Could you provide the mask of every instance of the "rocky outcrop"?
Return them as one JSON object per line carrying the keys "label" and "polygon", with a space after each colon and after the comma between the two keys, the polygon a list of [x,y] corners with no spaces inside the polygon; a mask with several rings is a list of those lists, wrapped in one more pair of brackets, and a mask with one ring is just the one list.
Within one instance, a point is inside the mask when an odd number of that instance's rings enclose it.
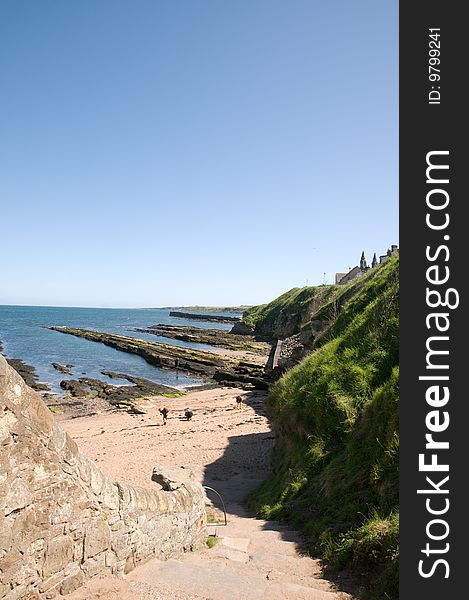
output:
{"label": "rocky outcrop", "polygon": [[180,393],[178,389],[160,384],[155,383],[146,379],[109,371],[102,371],[102,374],[114,379],[125,379],[134,385],[113,385],[97,379],[91,378],[80,378],[77,380],[61,380],[60,387],[67,392],[74,398],[100,398],[108,401],[112,406],[122,408],[129,408],[133,406],[133,402],[151,396],[166,394],[176,394]]}
{"label": "rocky outcrop", "polygon": [[254,333],[254,327],[247,324],[242,321],[236,323],[230,331],[231,333],[235,335],[252,336]]}
{"label": "rocky outcrop", "polygon": [[59,326],[51,326],[50,329],[59,332],[72,335],[92,341],[99,342],[118,350],[142,356],[148,363],[160,368],[177,369],[192,374],[204,376],[211,376],[216,369],[232,366],[234,361],[213,353],[196,350],[190,348],[156,342],[151,342],[137,338],[104,332]]}
{"label": "rocky outcrop", "polygon": [[27,384],[32,388],[38,391],[49,391],[49,386],[45,383],[39,382],[36,371],[35,367],[31,366],[19,359],[6,358],[6,360],[21,376]]}
{"label": "rocky outcrop", "polygon": [[212,322],[227,323],[235,323],[241,320],[241,317],[203,314],[201,313],[191,313],[176,311],[170,311],[169,317],[170,316],[192,320],[196,320]]}
{"label": "rocky outcrop", "polygon": [[29,598],[51,599],[59,594],[67,594],[95,575],[124,573],[152,557],[169,558],[199,546],[206,536],[205,497],[202,487],[192,478],[188,469],[179,480],[171,469],[171,489],[167,491],[161,484],[165,469],[157,469],[161,480],[150,481],[151,471],[150,467],[148,488],[136,488],[110,481],[92,461],[81,454],[76,444],[55,421],[52,414],[39,396],[29,388],[17,373],[0,356],[0,599],[17,600]]}
{"label": "rocky outcrop", "polygon": [[54,369],[64,374],[70,374],[71,370],[71,369],[75,366],[71,364],[61,365],[63,364],[52,362],[54,363],[51,363]]}
{"label": "rocky outcrop", "polygon": [[260,380],[264,375],[264,369],[259,364],[221,355],[216,353],[156,342],[151,342],[131,337],[102,332],[57,326],[51,326],[51,330],[72,335],[107,345],[121,351],[138,354],[151,364],[160,368],[177,369],[209,378],[221,383],[230,382],[231,386],[237,383],[248,389],[255,387],[265,390],[268,386],[267,381],[261,382]]}
{"label": "rocky outcrop", "polygon": [[156,335],[191,343],[204,344],[222,347],[231,350],[239,350],[251,352],[262,355],[268,354],[269,348],[269,344],[262,342],[256,341],[253,336],[241,335],[237,335],[230,331],[197,327],[181,326],[158,324],[149,327],[145,329],[136,327],[135,331],[143,333]]}
{"label": "rocky outcrop", "polygon": [[242,314],[253,305],[230,306],[226,307],[220,306],[207,306],[195,305],[193,306],[183,306],[161,307],[155,310],[166,310],[183,312],[198,313],[210,313],[214,314],[227,313],[233,313],[237,315]]}

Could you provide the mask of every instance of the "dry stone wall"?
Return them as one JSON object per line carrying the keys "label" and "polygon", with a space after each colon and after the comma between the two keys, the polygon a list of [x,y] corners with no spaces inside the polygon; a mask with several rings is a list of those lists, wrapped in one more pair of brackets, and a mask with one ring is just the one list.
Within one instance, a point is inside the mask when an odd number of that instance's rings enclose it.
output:
{"label": "dry stone wall", "polygon": [[171,479],[165,478],[165,471],[160,469],[146,489],[111,482],[91,460],[81,454],[75,442],[64,432],[42,400],[0,356],[0,600],[49,599],[73,591],[87,579],[101,573],[122,574],[130,571],[138,564],[151,558],[170,558],[201,545],[206,536],[205,497],[203,489],[187,470],[171,471]]}

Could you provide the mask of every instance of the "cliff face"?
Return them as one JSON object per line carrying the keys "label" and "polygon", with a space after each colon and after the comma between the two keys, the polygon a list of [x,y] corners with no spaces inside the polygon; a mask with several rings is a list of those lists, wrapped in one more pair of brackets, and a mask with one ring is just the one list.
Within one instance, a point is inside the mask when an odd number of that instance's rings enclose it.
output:
{"label": "cliff face", "polygon": [[398,424],[398,371],[399,329],[398,299],[399,287],[397,258],[390,260],[347,286],[342,286],[312,316],[298,334],[283,344],[295,346],[297,364],[283,375],[272,388],[268,402],[270,413],[276,424],[276,439],[272,463],[273,473],[249,501],[263,518],[284,517],[303,527],[313,548],[338,567],[349,566],[362,576],[374,599],[397,598],[398,562],[398,459],[399,449]]}
{"label": "cliff face", "polygon": [[92,461],[81,454],[76,444],[59,426],[42,400],[0,356],[0,598],[7,600],[26,598],[49,598],[68,593],[96,574],[128,572],[138,564],[151,558],[170,558],[200,545],[206,536],[205,497],[202,487],[192,479],[190,472],[180,470],[170,483],[162,473],[154,474],[154,483],[149,480],[148,490],[111,482]]}

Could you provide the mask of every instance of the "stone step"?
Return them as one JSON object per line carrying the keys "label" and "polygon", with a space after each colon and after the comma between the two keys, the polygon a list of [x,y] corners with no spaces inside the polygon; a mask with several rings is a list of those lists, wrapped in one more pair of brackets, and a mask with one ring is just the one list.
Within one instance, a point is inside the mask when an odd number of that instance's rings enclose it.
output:
{"label": "stone step", "polygon": [[154,560],[139,567],[128,575],[129,583],[133,580],[153,586],[157,589],[160,581],[171,586],[176,591],[207,600],[338,600],[347,597],[338,593],[277,580],[271,580],[264,575],[250,571],[244,574],[219,565],[211,564],[193,564],[189,562],[172,559],[164,562]]}
{"label": "stone step", "polygon": [[232,537],[225,536],[221,538],[221,544],[226,547],[240,552],[247,552],[250,544],[250,539],[246,538]]}
{"label": "stone step", "polygon": [[331,592],[331,583],[322,577],[321,562],[306,555],[299,555],[297,542],[282,540],[285,535],[288,539],[298,535],[286,528],[274,528],[267,530],[259,530],[253,529],[249,534],[253,537],[235,537],[234,533],[246,533],[246,527],[240,526],[234,531],[233,525],[222,529],[231,535],[221,534],[217,545],[196,555],[187,555],[183,560],[197,565],[212,564],[227,568],[238,574],[247,574],[252,573],[277,581],[311,587]]}
{"label": "stone step", "polygon": [[227,571],[237,575],[260,577],[275,581],[299,585],[329,591],[333,589],[331,583],[322,577],[322,569],[320,563],[307,557],[297,557],[285,556],[279,553],[257,552],[251,554],[232,549],[220,543],[211,549],[200,554],[188,555],[182,560],[198,567],[211,566],[209,568]]}

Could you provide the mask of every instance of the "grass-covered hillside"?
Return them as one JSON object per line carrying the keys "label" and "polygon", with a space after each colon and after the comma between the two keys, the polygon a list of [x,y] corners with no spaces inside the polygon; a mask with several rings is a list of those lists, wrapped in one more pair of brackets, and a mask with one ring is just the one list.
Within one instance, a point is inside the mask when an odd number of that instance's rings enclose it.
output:
{"label": "grass-covered hillside", "polygon": [[274,338],[285,338],[298,332],[304,324],[308,322],[316,310],[330,299],[338,286],[323,286],[294,288],[287,292],[268,304],[253,307],[244,312],[243,323],[253,330],[256,335]]}
{"label": "grass-covered hillside", "polygon": [[270,413],[277,426],[277,439],[273,457],[273,472],[260,488],[247,499],[261,517],[286,518],[304,529],[312,548],[326,558],[331,566],[352,568],[360,577],[372,599],[397,598],[398,580],[398,341],[398,256],[362,277],[360,282],[335,291],[329,302],[319,309],[319,314],[328,315],[329,324],[316,349],[282,377],[272,388],[269,398]]}

